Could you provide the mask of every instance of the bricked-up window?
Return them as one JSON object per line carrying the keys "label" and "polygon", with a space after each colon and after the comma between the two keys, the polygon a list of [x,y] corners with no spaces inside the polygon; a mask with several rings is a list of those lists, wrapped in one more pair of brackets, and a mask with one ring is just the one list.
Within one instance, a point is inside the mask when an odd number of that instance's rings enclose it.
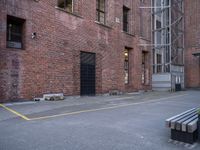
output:
{"label": "bricked-up window", "polygon": [[58,0],[58,7],[66,11],[67,12],[73,12],[73,0]]}
{"label": "bricked-up window", "polygon": [[97,15],[96,13],[97,17],[97,21],[101,23],[105,24],[105,0],[97,0],[96,6],[97,4],[96,9],[96,11]]}
{"label": "bricked-up window", "polygon": [[25,20],[23,19],[18,18],[10,16],[7,16],[7,47],[10,48],[15,48],[22,49],[23,47],[23,28]]}
{"label": "bricked-up window", "polygon": [[129,13],[130,9],[124,6],[123,7],[123,31],[128,32],[129,30]]}
{"label": "bricked-up window", "polygon": [[129,82],[129,49],[125,48],[124,53],[124,65],[125,79],[125,84],[128,84]]}

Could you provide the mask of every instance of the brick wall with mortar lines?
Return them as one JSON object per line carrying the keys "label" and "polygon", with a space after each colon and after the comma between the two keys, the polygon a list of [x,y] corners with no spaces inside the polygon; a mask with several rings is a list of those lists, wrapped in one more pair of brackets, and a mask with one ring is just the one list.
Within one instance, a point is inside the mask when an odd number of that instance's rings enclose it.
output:
{"label": "brick wall with mortar lines", "polygon": [[195,0],[189,1],[190,0],[185,0],[185,73],[186,87],[192,88],[195,87],[200,87],[200,58],[196,57],[195,58],[192,54],[196,52],[200,52],[200,2],[199,0]]}
{"label": "brick wall with mortar lines", "polygon": [[[146,37],[140,38],[139,12],[139,7],[140,1],[122,0],[115,1],[111,0],[107,1],[106,10],[106,27],[95,22],[96,18],[96,0],[88,0],[74,1],[74,15],[64,12],[56,8],[57,0],[40,0],[39,2],[22,0],[2,0],[0,3],[0,51],[0,80],[2,84],[0,86],[0,101],[5,101],[17,99],[29,99],[40,96],[45,93],[53,93],[62,92],[66,95],[80,95],[80,52],[84,51],[96,53],[96,88],[97,94],[107,93],[111,90],[119,90],[123,92],[129,92],[144,89],[151,89],[150,85],[143,87],[141,80],[141,68],[142,50],[148,51],[150,57],[151,55],[148,47],[141,47],[138,43],[149,43],[150,37],[150,33]],[[6,48],[6,19],[7,15],[15,16],[26,20],[25,25],[25,41],[24,50]],[[124,46],[132,48],[131,52],[130,67],[130,81],[128,86],[124,85]],[[131,27],[130,34],[122,32],[122,10],[123,4],[131,9]],[[38,36],[34,39],[31,38],[31,32],[36,32]],[[146,25],[146,29],[151,29],[149,20]],[[120,23],[115,22],[116,17],[120,19]],[[150,63],[148,63],[149,71],[151,75]],[[17,84],[14,89],[12,84],[15,84],[15,79]]]}

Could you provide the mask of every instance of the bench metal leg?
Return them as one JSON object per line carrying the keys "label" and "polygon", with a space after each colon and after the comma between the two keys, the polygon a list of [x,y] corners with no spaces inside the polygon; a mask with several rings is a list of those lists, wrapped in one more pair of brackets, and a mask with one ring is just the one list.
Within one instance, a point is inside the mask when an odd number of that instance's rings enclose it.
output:
{"label": "bench metal leg", "polygon": [[172,129],[171,130],[171,139],[178,141],[180,141],[186,143],[192,144],[197,141],[198,137],[198,133],[197,130],[192,133],[184,132]]}

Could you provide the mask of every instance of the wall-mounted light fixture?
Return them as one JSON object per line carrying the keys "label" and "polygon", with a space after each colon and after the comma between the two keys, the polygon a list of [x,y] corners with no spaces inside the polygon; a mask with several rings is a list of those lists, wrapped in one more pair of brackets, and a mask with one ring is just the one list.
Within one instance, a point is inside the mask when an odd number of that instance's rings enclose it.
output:
{"label": "wall-mounted light fixture", "polygon": [[32,39],[36,38],[37,35],[36,32],[33,32],[32,35]]}

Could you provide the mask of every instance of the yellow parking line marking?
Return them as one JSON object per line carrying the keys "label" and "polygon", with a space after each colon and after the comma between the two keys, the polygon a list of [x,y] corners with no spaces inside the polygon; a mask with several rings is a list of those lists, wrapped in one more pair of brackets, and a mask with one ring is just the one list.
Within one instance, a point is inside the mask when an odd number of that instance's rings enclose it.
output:
{"label": "yellow parking line marking", "polygon": [[2,104],[0,104],[0,106],[12,113],[18,116],[27,121],[31,120],[27,117],[12,109],[7,107]]}
{"label": "yellow parking line marking", "polygon": [[55,115],[47,116],[32,118],[28,118],[31,120],[39,120],[53,118],[63,116],[74,115],[84,113],[90,112],[94,112],[102,110],[106,110],[119,108],[124,107],[136,105],[147,103],[149,103],[161,101],[166,99],[173,98],[181,97],[189,94],[181,94],[183,95],[178,95],[169,97],[161,98],[147,101],[135,103],[131,103],[127,104],[114,106],[110,107],[101,108],[97,109],[91,109],[79,111],[66,113],[59,114]]}

